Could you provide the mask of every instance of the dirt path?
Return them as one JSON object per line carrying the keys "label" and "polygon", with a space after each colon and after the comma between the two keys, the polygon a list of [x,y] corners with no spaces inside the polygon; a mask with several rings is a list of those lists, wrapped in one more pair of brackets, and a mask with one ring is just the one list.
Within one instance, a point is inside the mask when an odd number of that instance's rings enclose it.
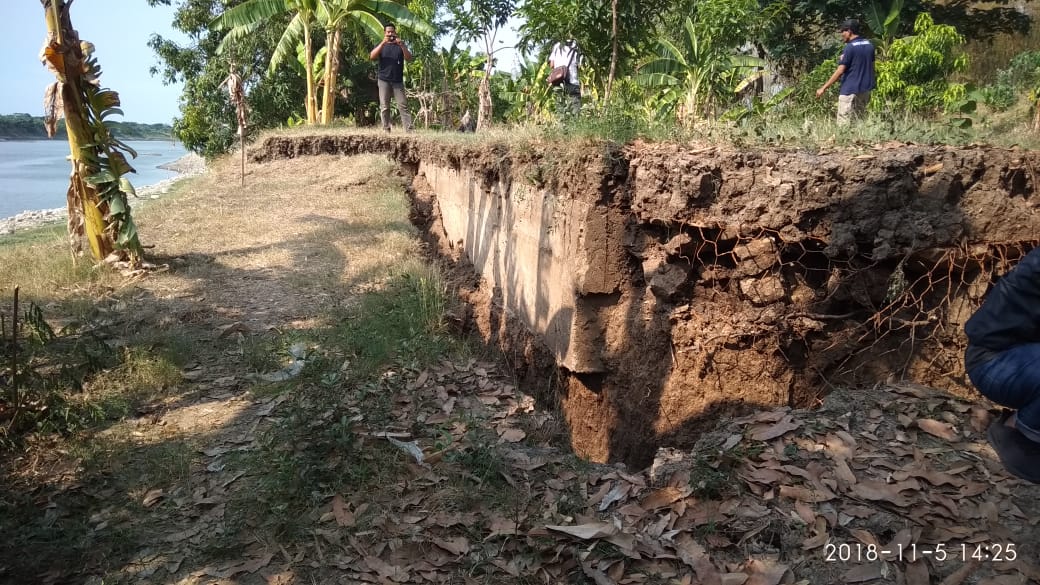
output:
{"label": "dirt path", "polygon": [[[1038,489],[1006,477],[980,432],[990,412],[928,389],[895,385],[866,394],[837,393],[820,412],[780,409],[721,424],[693,453],[663,452],[646,472],[586,464],[567,452],[565,428],[511,380],[508,369],[478,346],[451,340],[447,332],[423,333],[410,308],[434,302],[415,232],[408,223],[403,178],[382,158],[325,156],[253,166],[245,189],[238,188],[233,168],[216,168],[177,197],[157,202],[142,218],[142,231],[168,270],[130,284],[101,302],[98,313],[111,321],[118,345],[180,356],[178,381],[137,406],[132,415],[74,443],[35,447],[18,466],[16,487],[27,497],[26,536],[0,551],[0,581],[58,583],[710,583],[714,584],[845,583],[1022,583],[1038,578]],[[976,545],[1001,544],[1003,559],[973,563]],[[938,543],[949,549],[945,559],[908,551],[935,551]]]}

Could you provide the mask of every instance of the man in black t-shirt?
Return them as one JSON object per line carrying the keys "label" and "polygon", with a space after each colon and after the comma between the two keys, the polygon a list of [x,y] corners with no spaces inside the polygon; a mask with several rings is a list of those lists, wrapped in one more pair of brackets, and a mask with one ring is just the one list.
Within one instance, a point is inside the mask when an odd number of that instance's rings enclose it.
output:
{"label": "man in black t-shirt", "polygon": [[392,91],[406,131],[412,131],[412,119],[408,110],[403,80],[404,61],[412,60],[412,55],[396,34],[396,27],[392,24],[387,24],[384,28],[384,40],[370,52],[370,60],[377,61],[377,81],[379,96],[381,120],[384,130],[389,133],[391,128],[390,95]]}

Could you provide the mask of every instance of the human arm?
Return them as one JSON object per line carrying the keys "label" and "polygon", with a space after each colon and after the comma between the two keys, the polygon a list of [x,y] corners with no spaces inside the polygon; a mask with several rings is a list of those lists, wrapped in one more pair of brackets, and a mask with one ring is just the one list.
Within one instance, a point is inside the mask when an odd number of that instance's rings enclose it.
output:
{"label": "human arm", "polygon": [[846,70],[846,66],[842,63],[836,69],[832,76],[817,90],[816,94],[817,98],[822,97],[826,90],[832,85],[839,80]]}
{"label": "human arm", "polygon": [[382,49],[387,42],[387,41],[384,37],[384,40],[370,52],[370,60],[374,61],[379,59]]}
{"label": "human arm", "polygon": [[398,37],[396,44],[402,49],[403,57],[407,62],[413,60],[413,56],[403,42]]}

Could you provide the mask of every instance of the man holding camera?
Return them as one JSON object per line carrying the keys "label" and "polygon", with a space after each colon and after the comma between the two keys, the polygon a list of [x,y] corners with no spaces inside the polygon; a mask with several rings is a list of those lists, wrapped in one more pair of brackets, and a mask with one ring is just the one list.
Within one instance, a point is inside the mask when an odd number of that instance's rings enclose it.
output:
{"label": "man holding camera", "polygon": [[370,52],[371,61],[378,61],[377,68],[377,81],[379,97],[381,121],[385,132],[391,132],[390,95],[392,90],[405,131],[413,131],[412,118],[408,110],[403,81],[404,60],[411,61],[413,56],[397,35],[395,25],[387,24],[384,28],[384,40]]}

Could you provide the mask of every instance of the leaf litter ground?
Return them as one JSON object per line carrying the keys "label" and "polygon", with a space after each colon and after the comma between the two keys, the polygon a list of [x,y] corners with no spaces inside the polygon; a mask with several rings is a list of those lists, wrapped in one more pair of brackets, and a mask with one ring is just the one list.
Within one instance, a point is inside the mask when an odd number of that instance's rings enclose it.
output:
{"label": "leaf litter ground", "polygon": [[[491,356],[452,351],[430,360],[383,362],[367,378],[352,377],[361,357],[306,337],[330,310],[354,307],[358,296],[385,288],[384,268],[419,250],[403,216],[371,218],[379,194],[402,189],[387,163],[376,158],[321,158],[256,166],[248,180],[264,188],[235,191],[233,169],[217,168],[142,222],[171,267],[168,272],[131,283],[102,302],[98,311],[129,329],[179,330],[196,348],[175,389],[91,437],[108,451],[126,450],[97,469],[60,442],[41,442],[6,467],[4,482],[30,503],[25,525],[79,528],[50,535],[50,544],[68,549],[61,560],[34,557],[32,540],[0,562],[0,580],[109,583],[655,583],[749,585],[804,583],[1006,584],[1040,582],[1037,488],[1007,476],[983,438],[993,411],[909,383],[833,393],[818,410],[776,409],[721,423],[690,452],[662,449],[651,468],[638,472],[580,461],[568,452],[563,424],[511,381],[508,367]],[[1000,544],[1004,561],[974,559],[976,546]],[[135,459],[159,458],[144,474]]]}

